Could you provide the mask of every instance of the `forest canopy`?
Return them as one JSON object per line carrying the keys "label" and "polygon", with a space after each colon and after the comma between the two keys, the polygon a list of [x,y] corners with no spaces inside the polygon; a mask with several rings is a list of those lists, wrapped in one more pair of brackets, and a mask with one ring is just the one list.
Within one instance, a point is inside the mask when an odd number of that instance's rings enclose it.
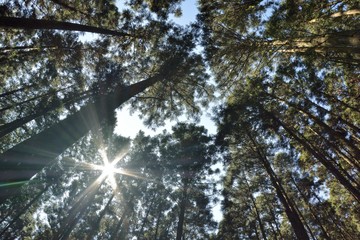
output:
{"label": "forest canopy", "polygon": [[[355,0],[281,0],[195,1],[192,9],[183,8],[183,1],[129,0],[125,1],[1,0],[0,8],[0,239],[7,239],[313,239],[360,239],[360,3]],[[138,113],[148,127],[157,128],[169,120],[177,122],[170,131],[150,136],[141,131],[132,140],[118,135],[113,131],[117,121],[114,111],[126,105]],[[208,106],[213,106],[212,117],[217,127],[216,135],[208,135],[206,127],[198,125],[201,115]],[[196,20],[184,26],[174,22],[186,11],[197,12]],[[214,213],[214,206],[221,206],[221,213]],[[178,122],[179,116],[185,116],[188,122]],[[216,222],[213,214],[221,215]]]}

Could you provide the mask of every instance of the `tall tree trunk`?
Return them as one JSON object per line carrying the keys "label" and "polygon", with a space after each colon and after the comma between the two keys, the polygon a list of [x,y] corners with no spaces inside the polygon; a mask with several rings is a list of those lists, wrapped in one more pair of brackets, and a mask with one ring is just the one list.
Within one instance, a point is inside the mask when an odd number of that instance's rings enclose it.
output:
{"label": "tall tree trunk", "polygon": [[332,138],[337,139],[342,142],[345,146],[347,146],[352,149],[355,155],[356,156],[360,156],[360,149],[353,143],[344,136],[338,132],[336,131],[327,124],[317,117],[315,116],[308,110],[303,107],[301,107],[298,105],[291,103],[288,101],[282,99],[272,94],[267,94],[270,96],[282,102],[295,109],[301,114],[305,115],[311,119],[326,131],[327,131]]}
{"label": "tall tree trunk", "polygon": [[158,205],[158,214],[156,222],[155,232],[154,235],[154,239],[157,239],[159,229],[160,225],[160,224],[162,213],[161,209]]}
{"label": "tall tree trunk", "polygon": [[60,229],[54,234],[54,239],[68,239],[72,231],[77,223],[88,210],[92,203],[96,195],[102,184],[105,180],[107,176],[101,175],[100,177],[96,178],[96,180],[82,192],[80,194],[76,199],[77,199],[70,210],[69,210],[68,214],[62,222]]}
{"label": "tall tree trunk", "polygon": [[[284,238],[281,233],[279,224],[276,219],[276,216],[273,209],[272,210],[271,206],[268,205],[268,209],[270,213],[272,219],[275,225],[276,229],[276,231],[278,235],[281,238],[279,239],[284,239]],[[271,226],[271,223],[270,224]]]}
{"label": "tall tree trunk", "polygon": [[[340,113],[338,111],[334,111],[334,109],[330,110],[329,110],[305,96],[303,96],[303,94],[287,84],[288,83],[284,83],[285,87],[289,88],[290,87],[292,92],[298,96],[302,96],[301,98],[305,103],[306,104],[310,106],[314,106],[316,109],[320,109],[322,112],[326,112],[327,114],[331,115],[339,121],[348,126],[354,133],[358,133],[360,132],[360,128],[356,126],[352,123],[342,117]],[[267,94],[271,97],[275,98],[281,101],[286,101],[286,104],[290,102],[284,99],[277,96],[278,95],[272,94],[267,92],[266,94]],[[355,109],[347,105],[346,107],[348,107],[355,111],[360,112],[359,110],[355,108]],[[320,93],[328,98],[331,97],[322,92],[320,92]],[[332,95],[331,99],[335,98]],[[327,101],[332,101],[328,99],[327,99]]]}
{"label": "tall tree trunk", "polygon": [[181,198],[179,206],[180,206],[179,213],[179,218],[177,226],[176,240],[182,240],[183,234],[183,229],[185,217],[186,206],[188,186],[187,180],[185,180],[185,181],[182,194],[182,198]]}
{"label": "tall tree trunk", "polygon": [[[58,156],[92,129],[99,129],[100,123],[112,115],[114,110],[132,97],[143,91],[157,82],[169,78],[170,74],[176,74],[170,70],[184,58],[177,56],[167,61],[158,74],[145,80],[126,87],[120,86],[112,93],[97,97],[93,103],[89,103],[83,107],[77,112],[69,116],[65,119],[55,124],[49,128],[17,145],[10,149],[0,155],[0,181],[4,183],[11,183],[28,180],[38,172],[45,166],[51,163]],[[21,183],[11,188],[9,184],[7,187],[3,187],[0,196],[0,203],[17,192],[19,188],[22,184]]]}
{"label": "tall tree trunk", "polygon": [[20,88],[13,90],[7,91],[9,92],[4,92],[0,94],[0,98],[2,97],[6,97],[11,95],[17,92],[19,92],[32,87],[37,85],[35,84],[29,84],[31,85],[26,85]]}
{"label": "tall tree trunk", "polygon": [[319,91],[319,93],[325,96],[329,102],[333,103],[334,104],[339,106],[339,105],[343,107],[344,108],[348,108],[355,112],[360,113],[360,104],[353,103],[357,105],[355,106],[353,106],[348,103],[344,102],[344,101],[337,98],[337,97],[322,91]]}
{"label": "tall tree trunk", "polygon": [[110,240],[114,240],[118,239],[119,232],[121,232],[121,229],[126,217],[132,212],[134,211],[133,208],[133,204],[132,204],[134,200],[135,196],[133,195],[132,194],[127,202],[127,204],[125,204],[124,209],[120,218],[118,222],[113,230],[110,235]]}
{"label": "tall tree trunk", "polygon": [[253,196],[250,189],[250,186],[247,179],[245,174],[243,172],[244,180],[244,181],[247,187],[247,191],[250,199],[254,207],[257,219],[258,220],[260,229],[264,240],[267,240],[265,229],[262,221],[260,215],[260,213],[257,206],[256,201]]}
{"label": "tall tree trunk", "polygon": [[292,182],[296,188],[304,202],[306,204],[309,209],[311,214],[320,228],[324,235],[324,239],[328,240],[332,240],[331,239],[328,235],[326,230],[325,229],[325,228],[321,222],[319,217],[317,216],[308,200],[296,182],[293,176],[291,174],[290,178]]}
{"label": "tall tree trunk", "polygon": [[265,155],[254,138],[248,133],[249,138],[253,144],[254,148],[253,149],[254,153],[258,156],[258,158],[261,162],[270,178],[270,180],[275,190],[280,201],[285,208],[285,212],[292,227],[296,236],[300,240],[309,240],[309,238],[303,223],[302,222],[299,215],[294,207],[292,201],[288,197],[285,191],[267,159]]}
{"label": "tall tree trunk", "polygon": [[360,32],[359,28],[354,30],[348,30],[320,35],[303,37],[301,38],[290,38],[283,40],[273,40],[261,42],[260,41],[259,46],[267,46],[280,47],[283,49],[279,52],[305,52],[309,49],[314,49],[314,51],[319,53],[332,51],[334,52],[354,54],[359,54],[360,52],[359,41],[360,43]]}
{"label": "tall tree trunk", "polygon": [[323,16],[322,18],[315,18],[310,20],[309,23],[315,23],[321,20],[329,18],[337,18],[345,16],[358,15],[360,14],[360,10],[358,9],[352,9],[350,10],[349,10],[341,12],[337,12],[327,16]]}
{"label": "tall tree trunk", "polygon": [[270,117],[277,123],[295,140],[308,152],[312,154],[330,173],[334,175],[337,180],[351,193],[355,200],[359,201],[360,203],[360,191],[352,185],[344,175],[329,161],[311,145],[301,137],[296,134],[292,128],[284,123],[273,114],[265,110]]}
{"label": "tall tree trunk", "polygon": [[68,97],[60,101],[56,101],[50,102],[47,106],[40,108],[39,108],[33,113],[17,119],[13,121],[0,126],[0,138],[1,138],[10,133],[16,129],[33,120],[44,115],[49,112],[55,110],[64,104],[72,103],[76,101],[82,100],[87,98],[91,95],[91,91],[89,90],[79,94],[76,98],[72,97]]}
{"label": "tall tree trunk", "polygon": [[[21,209],[19,213],[14,217],[12,219],[6,226],[7,227],[3,228],[1,232],[0,231],[0,236],[2,236],[9,228],[13,224],[30,208],[32,204],[39,200],[39,199],[42,195],[44,193],[49,189],[50,185],[47,185],[44,189],[39,192],[23,209]],[[0,221],[0,223],[1,223],[6,220],[6,218],[11,214],[7,214],[7,215],[3,217]]]}
{"label": "tall tree trunk", "polygon": [[5,17],[0,17],[0,27],[5,28],[29,29],[48,29],[65,30],[85,32],[89,32],[94,33],[103,34],[120,37],[130,37],[133,35],[122,32],[115,31],[107,29],[96,27],[73,23],[50,20],[34,19],[27,18]]}
{"label": "tall tree trunk", "polygon": [[100,227],[100,223],[102,219],[105,215],[108,210],[109,207],[115,195],[114,193],[113,193],[107,202],[104,208],[100,213],[99,216],[96,221],[94,225],[95,226],[92,226],[90,233],[88,235],[87,239],[90,240],[94,239],[94,236],[99,229]]}
{"label": "tall tree trunk", "polygon": [[146,212],[143,220],[141,226],[140,230],[139,231],[138,236],[140,239],[142,235],[143,236],[145,226],[148,221],[148,217],[150,213],[150,212],[152,209],[153,203],[154,205],[155,194],[154,194],[151,199],[150,202],[150,206],[147,201],[145,205],[149,207],[148,208]]}

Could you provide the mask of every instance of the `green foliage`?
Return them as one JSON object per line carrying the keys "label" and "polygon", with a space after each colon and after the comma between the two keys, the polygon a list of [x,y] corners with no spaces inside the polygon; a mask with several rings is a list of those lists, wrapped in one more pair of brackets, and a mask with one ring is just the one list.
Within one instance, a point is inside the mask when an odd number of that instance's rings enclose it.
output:
{"label": "green foliage", "polygon": [[[3,217],[1,224],[2,235],[11,238],[17,236],[28,236],[34,238],[40,238],[44,236],[51,238],[87,238],[130,239],[135,236],[139,237],[148,236],[152,238],[165,237],[174,238],[176,234],[176,225],[178,221],[181,202],[186,201],[185,207],[183,235],[192,238],[206,238],[216,225],[212,218],[210,207],[209,188],[205,182],[204,173],[210,165],[214,149],[211,144],[211,138],[207,136],[205,128],[192,125],[180,124],[175,126],[172,134],[166,133],[153,137],[145,136],[141,131],[130,146],[129,140],[112,134],[112,127],[105,127],[100,131],[96,131],[85,137],[62,155],[56,164],[47,168],[23,187],[26,193],[10,200],[1,208]],[[123,174],[114,174],[116,190],[112,184],[111,176],[101,177],[102,171],[93,166],[103,166],[104,157],[98,149],[105,149],[109,162],[120,157],[121,159],[115,166]]]}
{"label": "green foliage", "polygon": [[[181,15],[181,1],[128,0],[121,4],[112,0],[93,1],[63,0],[37,1],[8,0],[0,3],[0,17],[16,17],[28,22],[28,27],[1,29],[0,40],[0,158],[2,165],[3,192],[0,196],[0,235],[5,238],[106,239],[307,239],[359,239],[360,166],[359,43],[359,2],[354,0],[344,1],[282,0],[198,1],[199,12],[198,21],[185,27],[174,24],[170,17]],[[171,132],[151,137],[140,132],[130,146],[129,140],[113,135],[115,121],[114,110],[127,99],[132,111],[138,110],[147,125],[153,127],[161,126],[166,119],[175,120],[184,113],[197,121],[203,109],[213,101],[216,90],[223,105],[217,106],[214,114],[218,125],[217,148],[204,128],[191,124],[178,123]],[[207,184],[208,176],[215,172],[211,167],[216,161],[219,147],[227,175],[223,179],[222,205],[224,216],[215,235],[216,224],[212,219],[213,184]],[[121,174],[105,178],[100,168],[104,157],[98,148],[105,148],[109,160],[126,153],[117,165]],[[15,189],[23,183],[6,185],[14,180],[27,180],[41,169],[12,199],[7,199],[7,189]],[[92,103],[103,121],[98,122],[93,118],[79,120]],[[76,23],[81,31],[70,31],[60,26],[55,30],[44,25],[55,22],[61,24]],[[89,26],[108,34],[85,34]],[[60,140],[51,148],[49,142],[53,141],[55,131]],[[31,166],[25,159],[36,159],[37,164]],[[39,20],[35,28],[31,19]],[[214,76],[216,88],[209,79]],[[84,136],[92,127],[93,133]],[[115,180],[118,189],[113,190]]]}

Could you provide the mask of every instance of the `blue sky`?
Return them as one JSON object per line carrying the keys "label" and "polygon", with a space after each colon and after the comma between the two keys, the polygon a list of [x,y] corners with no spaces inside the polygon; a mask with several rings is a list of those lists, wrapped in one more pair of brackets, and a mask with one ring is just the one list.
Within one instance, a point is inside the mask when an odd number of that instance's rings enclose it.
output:
{"label": "blue sky", "polygon": [[[176,121],[170,122],[171,121],[166,121],[165,127],[158,128],[156,131],[146,128],[143,124],[138,112],[136,112],[130,115],[129,107],[125,107],[117,112],[117,125],[115,129],[115,132],[120,135],[133,138],[138,132],[140,130],[144,131],[147,135],[154,135],[161,132],[166,128],[169,132],[172,126],[177,123]],[[182,12],[182,16],[179,18],[172,18],[173,21],[177,23],[182,25],[186,25],[196,20],[196,14],[198,13],[196,0],[185,0],[181,5]],[[206,111],[208,112],[204,112],[199,124],[205,126],[208,130],[210,134],[215,134],[216,128],[213,122],[210,118],[210,110]],[[178,121],[185,121],[187,120],[186,116],[183,116],[178,119]]]}
{"label": "blue sky", "polygon": [[[171,131],[171,127],[176,124],[177,121],[167,121],[164,127],[157,128],[156,130],[149,129],[144,126],[138,112],[136,112],[130,115],[130,110],[128,106],[127,106],[122,109],[117,111],[117,124],[115,129],[115,133],[127,137],[134,138],[139,131],[140,130],[144,131],[146,135],[154,135],[160,133],[165,129],[168,131]],[[186,25],[196,20],[196,14],[198,13],[196,0],[185,0],[181,6],[182,10],[182,14],[181,18],[173,18],[174,22],[182,25]],[[210,117],[211,112],[211,108],[204,111],[199,124],[205,126],[208,130],[208,134],[216,134],[216,127],[214,123]],[[221,206],[218,202],[213,208],[214,219],[219,222],[222,219]],[[187,118],[186,116],[183,116],[178,119],[178,121],[186,122]],[[219,164],[215,167],[222,169],[222,165]]]}

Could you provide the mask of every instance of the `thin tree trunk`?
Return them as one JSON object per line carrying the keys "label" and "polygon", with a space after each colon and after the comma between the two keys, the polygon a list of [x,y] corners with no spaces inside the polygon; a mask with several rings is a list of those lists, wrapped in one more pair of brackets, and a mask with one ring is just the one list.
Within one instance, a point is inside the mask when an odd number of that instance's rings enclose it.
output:
{"label": "thin tree trunk", "polygon": [[97,218],[96,223],[92,227],[87,239],[90,240],[94,239],[94,234],[95,236],[97,229],[98,231],[100,227],[100,223],[102,219],[105,215],[108,210],[109,206],[111,203],[115,195],[114,193],[113,193],[107,202],[104,208],[100,213],[99,217]]}
{"label": "thin tree trunk", "polygon": [[27,29],[47,29],[66,30],[73,31],[88,32],[108,35],[120,37],[132,37],[132,35],[127,33],[115,31],[107,29],[96,27],[79,24],[66,22],[57,21],[51,20],[33,19],[27,18],[5,17],[0,17],[0,27],[4,28]]}
{"label": "thin tree trunk", "polygon": [[[260,238],[259,234],[257,230],[256,221],[254,223],[254,227],[250,227],[254,229],[255,235],[257,240],[260,240]],[[250,226],[252,226],[251,224]],[[250,236],[250,233],[249,234]]]}
{"label": "thin tree trunk", "polygon": [[119,231],[120,230],[125,219],[130,211],[130,210],[133,211],[132,207],[128,206],[133,202],[135,196],[131,195],[129,201],[127,201],[127,203],[124,207],[123,213],[122,213],[121,217],[113,230],[110,237],[110,240],[114,240],[118,239]]}
{"label": "thin tree trunk", "polygon": [[[47,99],[59,92],[70,88],[73,86],[69,86],[71,87],[62,88],[54,91],[50,91],[46,93],[30,98],[21,102],[17,102],[10,105],[4,107],[0,109],[0,112],[2,112],[12,108],[16,106],[20,106],[29,102],[36,100],[40,98],[43,98],[47,96],[49,97]],[[2,126],[3,127],[2,125],[0,128],[0,130]],[[1,139],[1,134],[0,137]],[[0,131],[1,133],[1,129]]]}
{"label": "thin tree trunk", "polygon": [[180,205],[179,218],[177,226],[176,240],[182,240],[183,234],[183,229],[185,217],[186,204],[187,198],[188,185],[187,180],[185,180],[184,187],[182,194],[182,197],[180,201]]}
{"label": "thin tree trunk", "polygon": [[44,115],[49,112],[55,110],[64,104],[65,104],[81,100],[90,96],[91,91],[86,91],[82,93],[80,94],[82,95],[75,97],[77,98],[69,97],[60,101],[54,101],[50,103],[45,107],[41,108],[38,108],[36,112],[32,114],[19,118],[13,121],[0,126],[0,138],[1,138],[10,133],[16,129],[37,118]]}
{"label": "thin tree trunk", "polygon": [[322,19],[332,18],[336,18],[345,16],[358,15],[360,14],[360,10],[358,9],[352,9],[350,10],[346,10],[348,11],[334,13],[328,16],[322,16],[322,18],[316,18],[309,21],[309,23],[315,23]]}
{"label": "thin tree trunk", "polygon": [[0,98],[2,97],[6,97],[13,94],[17,92],[19,92],[32,87],[36,85],[37,84],[33,84],[26,86],[13,90],[6,92],[0,94]]}
{"label": "thin tree trunk", "polygon": [[303,223],[305,227],[308,231],[311,236],[312,239],[316,240],[318,239],[314,234],[311,228],[307,222],[306,219],[301,212],[297,205],[291,201],[295,209]]}
{"label": "thin tree trunk", "polygon": [[306,141],[299,136],[288,126],[279,119],[273,114],[267,111],[266,111],[279,125],[283,127],[286,132],[300,144],[304,147],[304,149],[310,153],[323,165],[324,165],[327,170],[334,175],[337,180],[349,191],[358,202],[360,202],[360,191],[353,186],[330,161],[329,161],[320,153],[312,146]]}
{"label": "thin tree trunk", "polygon": [[[312,128],[313,127],[308,127],[311,131],[323,140],[326,145],[325,147],[327,147],[331,150],[332,153],[336,153],[337,156],[355,169],[359,170],[360,172],[360,168],[359,161],[355,161],[355,156],[351,155],[352,154],[348,152],[347,149],[342,148],[341,150],[338,144],[332,142],[325,137],[317,130]],[[348,176],[348,173],[346,173],[345,169],[342,168],[339,163],[337,163],[334,159],[334,163],[338,165],[340,170],[340,167]],[[354,182],[356,182],[355,178],[351,180]],[[323,145],[322,143],[320,147],[323,148]]]}
{"label": "thin tree trunk", "polygon": [[360,40],[360,31],[357,29],[353,30],[347,30],[339,32],[324,34],[321,36],[306,37],[298,38],[291,38],[283,40],[273,40],[261,42],[258,43],[259,46],[282,46],[283,49],[279,51],[288,52],[304,52],[309,49],[313,49],[317,52],[324,52],[333,51],[343,53],[347,53],[351,54],[360,53],[360,49],[359,44]]}
{"label": "thin tree trunk", "polygon": [[99,179],[99,177],[89,186],[82,192],[81,191],[80,196],[76,198],[77,200],[69,211],[68,214],[63,221],[63,224],[60,224],[60,229],[55,234],[54,239],[68,239],[72,231],[75,227],[77,223],[81,218],[88,210],[92,203],[96,195],[102,184],[106,180],[106,176],[101,175]]}
{"label": "thin tree trunk", "polygon": [[143,236],[144,229],[146,224],[148,221],[148,217],[150,213],[150,212],[152,209],[152,207],[154,203],[155,193],[154,195],[151,199],[151,202],[149,206],[147,202],[145,205],[149,207],[148,208],[146,212],[145,216],[142,222],[141,226],[138,236],[140,239],[142,235]]}
{"label": "thin tree trunk", "polygon": [[296,188],[304,202],[307,206],[309,209],[311,214],[320,228],[324,235],[324,238],[328,240],[332,240],[331,239],[328,235],[327,232],[321,222],[318,216],[315,214],[313,209],[311,205],[306,198],[304,194],[301,190],[297,183],[296,182],[293,176],[291,175],[290,177],[292,182]]}
{"label": "thin tree trunk", "polygon": [[282,102],[295,109],[300,113],[310,118],[311,119],[326,131],[334,138],[338,139],[340,141],[353,150],[355,154],[355,156],[360,156],[360,149],[344,136],[340,134],[333,129],[331,127],[315,116],[310,112],[306,109],[297,105],[291,103],[275,96],[276,95],[268,94],[270,96]]}
{"label": "thin tree trunk", "polygon": [[[9,228],[13,224],[27,211],[29,207],[37,201],[42,195],[45,192],[49,189],[50,185],[47,185],[44,189],[39,192],[22,210],[14,217],[12,219],[0,233],[0,236],[2,236]],[[7,214],[7,216],[3,217],[1,221],[0,222],[1,223],[11,214]]]}
{"label": "thin tree trunk", "polygon": [[244,181],[247,187],[249,197],[255,209],[256,216],[259,223],[260,229],[264,240],[267,240],[265,229],[260,216],[260,212],[259,211],[255,200],[250,190],[250,186],[247,179],[245,175],[244,176]]}
{"label": "thin tree trunk", "polygon": [[270,178],[270,180],[275,190],[280,201],[285,208],[285,212],[297,238],[297,239],[302,240],[309,240],[309,238],[305,228],[293,204],[288,197],[286,193],[271,166],[263,152],[250,134],[248,134],[249,139],[250,139],[254,146],[253,152],[257,154],[258,158],[261,162]]}
{"label": "thin tree trunk", "polygon": [[[325,112],[344,124],[344,125],[348,126],[354,134],[358,133],[360,132],[360,128],[356,126],[352,123],[346,120],[341,117],[338,111],[330,110],[327,109],[315,102],[309,99],[305,96],[304,97],[303,95],[301,99],[305,101],[305,105],[306,104],[313,106],[318,109],[321,109],[321,111]],[[273,94],[266,92],[267,95],[278,100],[287,103],[285,104],[289,103],[288,101],[284,99],[279,97],[275,94]],[[291,91],[295,93],[296,95],[300,96],[303,94],[302,93],[291,87],[286,83],[282,82],[286,88],[291,88]],[[360,112],[358,109],[346,105],[345,107],[349,107],[350,108],[354,111]],[[322,92],[320,93],[324,95],[328,98],[331,96],[329,95],[325,95],[326,94]],[[332,99],[335,97],[331,97]],[[346,131],[348,130],[343,129]],[[336,97],[335,100],[337,100]]]}
{"label": "thin tree trunk", "polygon": [[[270,213],[275,225],[277,233],[279,234],[280,239],[284,239],[281,233],[279,225],[277,221],[276,222],[276,217],[274,212],[271,208],[271,206],[268,206],[269,210]],[[271,223],[270,224],[271,226]]]}
{"label": "thin tree trunk", "polygon": [[64,47],[53,45],[44,46],[40,46],[32,45],[34,46],[29,45],[31,46],[20,46],[8,47],[4,47],[0,48],[0,52],[16,51],[19,50],[27,50],[26,52],[34,51],[35,50],[37,51],[45,49],[49,50],[62,49],[70,50],[74,50],[77,48],[69,47]]}
{"label": "thin tree trunk", "polygon": [[157,239],[157,237],[159,229],[161,217],[162,213],[160,209],[157,210],[159,211],[158,214],[156,224],[154,236],[154,239]]}
{"label": "thin tree trunk", "polygon": [[336,103],[346,108],[348,108],[355,112],[360,113],[360,104],[357,104],[357,106],[354,106],[350,105],[347,103],[339,99],[334,96],[322,91],[320,91],[321,94],[328,98],[328,100],[332,102],[332,103]]}
{"label": "thin tree trunk", "polygon": [[[344,239],[353,239],[351,235],[348,232],[346,228],[346,224],[343,223],[341,219],[335,218],[333,213],[337,212],[334,210],[332,205],[330,205],[324,210],[326,214],[326,217],[330,218],[333,225],[331,226],[337,228]],[[319,205],[320,205],[323,203],[318,195],[314,192],[312,192],[312,193],[317,200]],[[328,209],[329,207],[330,209],[330,210]],[[329,211],[331,210],[332,212]],[[345,231],[342,230],[344,229]]]}

